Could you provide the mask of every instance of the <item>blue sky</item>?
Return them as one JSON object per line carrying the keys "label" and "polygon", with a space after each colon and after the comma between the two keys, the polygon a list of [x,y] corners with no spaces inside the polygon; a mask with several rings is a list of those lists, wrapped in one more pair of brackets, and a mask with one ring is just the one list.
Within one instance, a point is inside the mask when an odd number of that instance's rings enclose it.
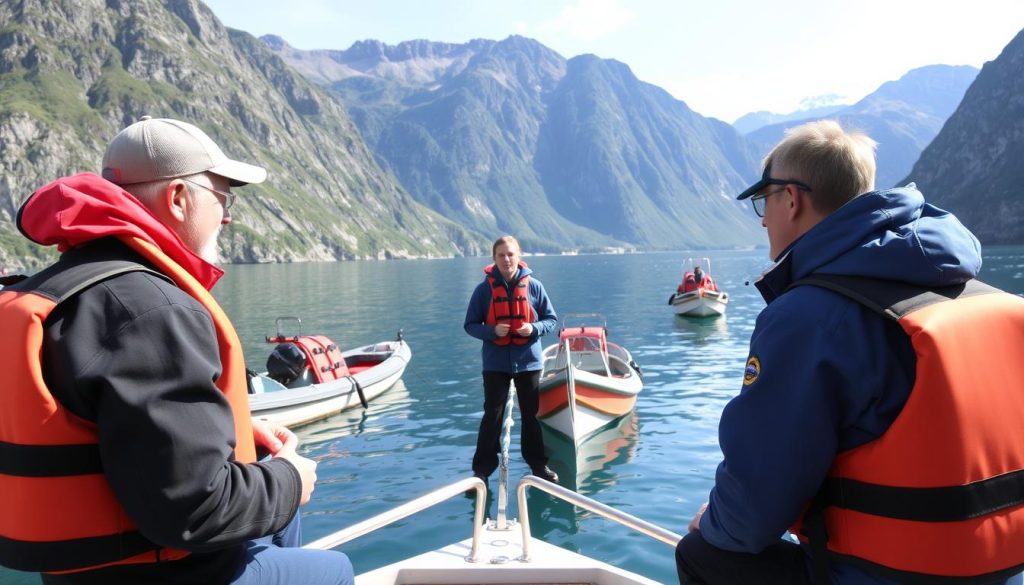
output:
{"label": "blue sky", "polygon": [[640,79],[662,87],[700,113],[731,122],[744,113],[761,110],[783,113],[796,109],[803,98],[837,93],[851,103],[916,67],[937,64],[980,66],[996,57],[1024,26],[1024,0],[775,0],[521,0],[500,2],[473,0],[205,0],[224,24],[256,35],[277,34],[299,49],[346,49],[356,40],[375,39],[390,44],[415,39],[460,43],[475,38],[500,40],[514,33],[535,39],[567,58],[586,53],[625,62]]}

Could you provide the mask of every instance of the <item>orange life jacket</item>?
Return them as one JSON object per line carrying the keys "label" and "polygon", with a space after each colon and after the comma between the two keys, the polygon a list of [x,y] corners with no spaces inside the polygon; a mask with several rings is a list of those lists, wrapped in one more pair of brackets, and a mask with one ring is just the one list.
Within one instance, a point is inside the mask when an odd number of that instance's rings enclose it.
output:
{"label": "orange life jacket", "polygon": [[893,285],[867,279],[816,275],[793,284],[812,284],[840,292],[897,321],[910,338],[917,357],[915,383],[905,406],[887,431],[876,440],[838,454],[822,488],[791,531],[810,544],[818,583],[828,578],[827,558],[840,559],[904,582],[935,583],[942,577],[1012,576],[1024,567],[1024,394],[1020,390],[1024,385],[1024,300],[975,281],[941,290],[894,289]]}
{"label": "orange life jacket", "polygon": [[692,291],[696,290],[697,286],[693,272],[687,272],[684,276],[683,281],[679,287],[677,287],[677,292],[683,293]]}
{"label": "orange life jacket", "polygon": [[[512,286],[510,295],[503,279],[495,277],[492,273],[495,267],[492,263],[484,268],[487,280],[491,288],[492,297],[485,323],[492,326],[507,321],[510,325],[510,330],[508,335],[498,338],[493,341],[496,345],[503,346],[513,343],[517,345],[525,345],[531,342],[529,337],[524,337],[515,333],[525,323],[534,323],[538,318],[529,300],[529,275],[521,275]],[[519,269],[528,267],[525,262],[519,262]]]}
{"label": "orange life jacket", "polygon": [[[57,304],[101,280],[126,272],[150,269],[132,262],[106,260],[95,262],[60,262],[21,283],[0,291],[0,314],[6,333],[0,337],[0,357],[4,361],[5,389],[0,394],[0,565],[24,571],[59,573],[74,572],[112,565],[172,561],[186,556],[189,552],[161,547],[143,537],[116,498],[105,477],[99,455],[96,424],[74,415],[56,400],[44,382],[41,358],[45,320]],[[156,247],[140,239],[126,236],[120,239],[157,267],[160,273],[196,299],[212,314],[224,369],[216,384],[226,396],[234,416],[236,436],[235,459],[244,462],[255,462],[255,449],[246,389],[245,366],[238,337],[223,311],[206,289]]]}
{"label": "orange life jacket", "polygon": [[713,279],[709,274],[705,273],[703,277],[702,281],[699,286],[707,291],[711,291],[718,292],[717,286]]}

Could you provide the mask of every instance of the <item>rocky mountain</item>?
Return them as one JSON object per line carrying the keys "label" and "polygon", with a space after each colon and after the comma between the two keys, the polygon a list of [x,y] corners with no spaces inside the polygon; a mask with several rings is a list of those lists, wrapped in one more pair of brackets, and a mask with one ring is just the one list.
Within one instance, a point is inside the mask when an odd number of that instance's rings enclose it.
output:
{"label": "rocky mountain", "polygon": [[[946,120],[956,109],[967,89],[978,74],[978,69],[968,66],[931,65],[912,70],[898,80],[886,82],[874,92],[853,105],[826,116],[839,120],[843,127],[861,129],[878,142],[876,184],[880,189],[899,185],[925,148],[939,132]],[[760,155],[764,155],[781,139],[786,129],[810,121],[805,119],[767,126],[748,134],[747,138],[759,145]]]}
{"label": "rocky mountain", "polygon": [[952,212],[986,244],[1024,244],[1024,199],[1021,195],[1021,187],[1024,183],[1024,64],[1024,31],[1020,31],[994,61],[986,63],[941,131],[924,151],[904,182],[915,181],[929,201]]}
{"label": "rocky mountain", "polygon": [[732,125],[738,131],[743,134],[748,134],[765,126],[783,123],[790,121],[822,118],[849,106],[841,96],[831,94],[824,96],[820,96],[803,100],[797,110],[784,114],[762,111],[748,113],[735,120]]}
{"label": "rocky mountain", "polygon": [[262,39],[292,67],[340,95],[382,166],[391,171],[415,199],[446,216],[482,233],[515,232],[535,250],[616,246],[663,248],[762,244],[765,234],[748,210],[730,197],[756,174],[757,161],[743,139],[728,124],[701,117],[657,87],[639,81],[624,64],[587,55],[568,60],[535,41],[516,36],[500,41],[477,40],[461,45],[412,40],[395,46],[364,40],[343,51],[297,51],[275,36]]}
{"label": "rocky mountain", "polygon": [[485,239],[417,203],[373,158],[341,103],[294,71],[261,42],[246,33],[226,30],[206,6],[195,0],[1,0],[0,11],[0,264],[8,266],[34,265],[52,254],[19,236],[12,222],[20,204],[34,189],[60,176],[85,171],[97,172],[106,140],[143,115],[178,117],[204,128],[232,157],[261,163],[269,169],[268,183],[242,188],[223,242],[223,255],[232,262],[256,262],[471,254],[487,248]]}

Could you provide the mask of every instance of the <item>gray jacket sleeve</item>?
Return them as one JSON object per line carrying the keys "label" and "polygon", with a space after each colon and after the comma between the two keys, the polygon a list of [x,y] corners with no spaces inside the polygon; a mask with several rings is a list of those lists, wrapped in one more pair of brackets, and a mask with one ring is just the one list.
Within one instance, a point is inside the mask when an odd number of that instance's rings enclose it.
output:
{"label": "gray jacket sleeve", "polygon": [[149,274],[130,273],[94,286],[57,309],[48,321],[43,356],[45,381],[58,400],[73,413],[97,424],[101,458],[105,474],[117,497],[144,536],[161,545],[194,551],[215,550],[283,529],[297,511],[301,486],[297,470],[285,459],[245,465],[232,459],[235,442],[232,413],[224,395],[213,385],[222,371],[212,320],[202,306],[179,289]]}

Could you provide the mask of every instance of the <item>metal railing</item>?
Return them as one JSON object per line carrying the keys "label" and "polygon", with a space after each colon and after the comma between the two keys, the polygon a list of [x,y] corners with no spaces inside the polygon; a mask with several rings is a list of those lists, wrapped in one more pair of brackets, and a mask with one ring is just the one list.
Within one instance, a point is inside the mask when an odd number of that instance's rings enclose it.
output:
{"label": "metal railing", "polygon": [[520,561],[529,562],[529,549],[531,537],[526,496],[527,488],[534,487],[576,506],[618,523],[673,547],[681,540],[682,536],[656,525],[576,493],[561,486],[532,475],[522,477],[517,487],[517,498],[520,517],[519,521],[522,527],[523,553]]}
{"label": "metal railing", "polygon": [[497,492],[498,504],[496,526],[496,530],[508,530],[512,528],[507,518],[509,456],[512,428],[514,427],[513,412],[516,393],[516,387],[511,383],[505,407],[505,416],[501,441],[501,449],[498,487]]}
{"label": "metal railing", "polygon": [[405,518],[417,512],[422,511],[472,489],[476,489],[476,498],[471,551],[466,562],[477,562],[480,537],[484,522],[484,507],[487,489],[484,481],[476,477],[469,477],[443,487],[363,521],[307,544],[302,548],[317,549],[330,549]]}
{"label": "metal railing", "polygon": [[[484,524],[484,509],[487,493],[487,483],[477,477],[469,477],[440,488],[368,519],[307,544],[304,548],[315,549],[330,549],[448,500],[471,489],[475,489],[475,511],[470,555],[464,558],[468,562],[478,562],[480,537]],[[566,502],[629,528],[674,547],[682,537],[680,535],[533,475],[525,475],[517,485],[517,498],[519,514],[519,523],[522,527],[523,552],[520,561],[530,562],[529,552],[531,536],[526,493],[527,488],[534,487]],[[508,397],[503,431],[498,493],[498,518],[493,528],[497,530],[512,530],[516,521],[507,519],[508,468],[515,390],[512,385]],[[575,397],[570,395],[570,402]]]}
{"label": "metal railing", "polygon": [[[475,512],[470,555],[465,558],[466,562],[478,562],[480,538],[484,524],[484,504],[486,500],[486,484],[478,477],[469,477],[448,485],[380,514],[307,544],[302,548],[315,549],[330,549],[367,534],[445,501],[470,489],[476,489]],[[520,562],[529,562],[531,536],[526,491],[530,487],[536,488],[564,501],[622,525],[674,547],[682,537],[678,534],[560,486],[532,475],[526,475],[517,484],[517,499],[522,530],[523,550]]]}

